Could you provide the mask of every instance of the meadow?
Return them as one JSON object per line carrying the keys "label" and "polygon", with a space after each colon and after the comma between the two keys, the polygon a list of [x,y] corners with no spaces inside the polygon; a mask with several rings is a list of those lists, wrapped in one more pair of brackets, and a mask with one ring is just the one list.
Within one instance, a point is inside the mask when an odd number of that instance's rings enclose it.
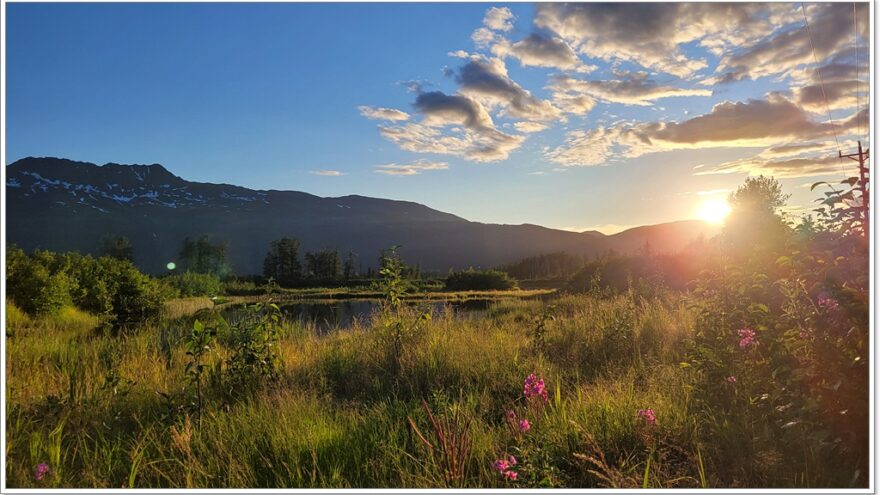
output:
{"label": "meadow", "polygon": [[[390,257],[382,272],[382,308],[350,328],[320,336],[310,325],[285,320],[268,295],[237,323],[226,322],[210,298],[179,300],[136,324],[105,325],[101,318],[70,305],[33,315],[6,301],[6,434],[7,484],[11,487],[311,487],[692,487],[866,487],[868,482],[868,345],[867,248],[860,232],[826,227],[785,227],[753,212],[748,221],[729,220],[726,237],[700,259],[700,272],[685,290],[671,289],[655,276],[632,277],[621,291],[601,281],[613,274],[595,270],[580,291],[575,285],[543,299],[498,299],[481,319],[456,319],[451,310],[427,311],[411,298],[399,259]],[[735,236],[739,224],[753,231],[757,218],[766,220],[764,237],[752,233],[746,242]]]}

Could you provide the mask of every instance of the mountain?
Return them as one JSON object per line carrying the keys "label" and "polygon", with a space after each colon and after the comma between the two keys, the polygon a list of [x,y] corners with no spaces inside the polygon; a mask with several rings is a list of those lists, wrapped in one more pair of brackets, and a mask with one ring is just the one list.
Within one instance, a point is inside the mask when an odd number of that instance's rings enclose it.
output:
{"label": "mountain", "polygon": [[162,273],[167,262],[176,260],[184,238],[205,235],[228,243],[228,257],[237,274],[259,273],[270,241],[289,235],[302,241],[302,251],[329,248],[356,252],[362,270],[377,264],[379,250],[398,244],[407,263],[419,263],[423,270],[444,271],[450,268],[489,267],[544,253],[563,251],[578,255],[596,255],[611,249],[627,253],[649,243],[655,252],[674,251],[700,235],[711,237],[717,229],[697,220],[634,228],[611,236],[594,231],[577,233],[530,225],[502,225],[473,222],[411,202],[371,198],[354,195],[332,198],[324,198],[297,191],[254,190],[232,185],[192,182],[178,177],[160,165],[124,165],[109,163],[102,166],[64,159],[27,157],[6,166],[6,219],[7,241],[27,250],[37,248],[98,254],[105,236],[125,235],[133,242],[136,263],[147,272]]}

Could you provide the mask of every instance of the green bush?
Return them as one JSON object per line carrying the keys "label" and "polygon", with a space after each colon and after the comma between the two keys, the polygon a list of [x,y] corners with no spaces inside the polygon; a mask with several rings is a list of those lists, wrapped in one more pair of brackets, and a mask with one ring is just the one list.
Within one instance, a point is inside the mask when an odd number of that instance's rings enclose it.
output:
{"label": "green bush", "polygon": [[156,280],[142,273],[129,261],[106,257],[96,259],[76,253],[57,254],[48,251],[36,250],[30,255],[15,247],[8,247],[7,252],[7,286],[8,298],[17,306],[29,315],[36,316],[57,314],[62,308],[72,306],[92,314],[105,315],[118,323],[140,320],[158,315],[167,294]]}
{"label": "green bush", "polygon": [[213,296],[219,294],[222,288],[219,277],[209,274],[197,273],[189,271],[183,273],[170,276],[162,280],[178,291],[181,297],[202,296]]}
{"label": "green bush", "polygon": [[506,290],[513,289],[517,287],[515,280],[511,279],[507,273],[496,270],[477,271],[479,270],[470,269],[466,271],[456,272],[450,273],[445,282],[445,288],[452,291],[463,290]]}

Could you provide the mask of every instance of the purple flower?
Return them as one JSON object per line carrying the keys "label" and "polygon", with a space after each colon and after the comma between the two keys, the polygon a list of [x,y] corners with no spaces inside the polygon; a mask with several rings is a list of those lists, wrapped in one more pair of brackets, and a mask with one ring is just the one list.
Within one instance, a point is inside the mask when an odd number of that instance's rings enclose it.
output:
{"label": "purple flower", "polygon": [[637,413],[637,417],[643,420],[652,426],[656,424],[656,418],[653,409],[640,409]]}
{"label": "purple flower", "polygon": [[513,456],[512,455],[508,457],[508,461],[510,466],[514,466],[517,465],[517,459]]}
{"label": "purple flower", "polygon": [[503,459],[497,459],[493,464],[494,469],[498,471],[502,474],[509,469],[510,465],[508,461]]}
{"label": "purple flower", "polygon": [[509,480],[513,481],[517,480],[518,474],[517,472],[508,470],[510,471],[503,472],[504,477]]}
{"label": "purple flower", "polygon": [[820,296],[817,301],[818,306],[825,311],[829,312],[834,310],[838,308],[839,304],[837,300],[830,297]]}
{"label": "purple flower", "polygon": [[38,481],[42,480],[50,471],[50,467],[44,463],[40,463],[35,469],[34,479]]}
{"label": "purple flower", "polygon": [[737,382],[737,379],[735,375],[732,375],[725,378],[726,383],[727,382],[733,384]]}
{"label": "purple flower", "polygon": [[756,338],[756,333],[753,329],[747,328],[743,328],[737,331],[740,338],[739,345],[740,348],[745,349],[751,347],[757,346],[758,342]]}
{"label": "purple flower", "polygon": [[548,399],[548,395],[543,378],[538,378],[533,372],[525,379],[523,393],[526,398],[539,397],[546,402]]}
{"label": "purple flower", "polygon": [[519,425],[520,432],[526,432],[530,430],[531,426],[528,420],[526,419],[522,419],[524,420],[520,420]]}
{"label": "purple flower", "polygon": [[506,413],[506,417],[508,421],[515,421],[516,419],[516,415],[514,411],[512,410],[508,410]]}

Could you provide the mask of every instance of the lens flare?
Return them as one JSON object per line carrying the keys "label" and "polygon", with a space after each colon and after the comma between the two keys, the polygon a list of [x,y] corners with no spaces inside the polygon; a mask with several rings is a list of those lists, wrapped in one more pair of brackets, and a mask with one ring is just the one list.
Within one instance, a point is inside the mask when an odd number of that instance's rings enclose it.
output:
{"label": "lens flare", "polygon": [[173,262],[168,262],[166,266],[167,269],[169,270],[173,270],[176,268],[176,264]]}
{"label": "lens flare", "polygon": [[731,210],[730,205],[723,199],[714,199],[704,203],[699,207],[698,214],[699,218],[709,223],[716,224],[722,223],[729,214]]}

